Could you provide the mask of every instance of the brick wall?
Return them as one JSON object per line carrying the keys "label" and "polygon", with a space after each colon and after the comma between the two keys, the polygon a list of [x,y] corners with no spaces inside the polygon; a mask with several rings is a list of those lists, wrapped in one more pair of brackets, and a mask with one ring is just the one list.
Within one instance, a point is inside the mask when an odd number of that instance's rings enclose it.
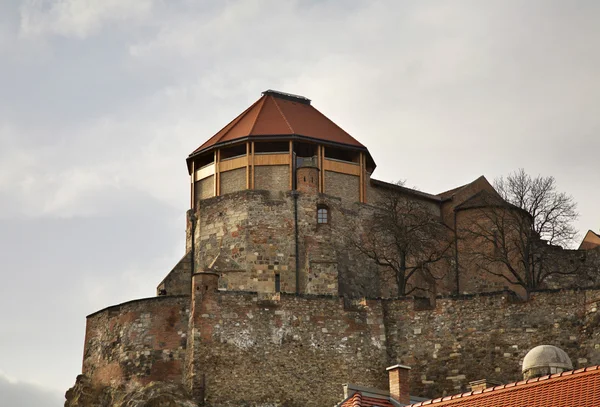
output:
{"label": "brick wall", "polygon": [[325,193],[332,196],[341,198],[341,199],[350,203],[357,202],[359,201],[359,177],[353,175],[343,174],[331,171],[325,171]]}
{"label": "brick wall", "polygon": [[196,206],[198,205],[200,200],[206,199],[214,196],[214,176],[211,176],[198,181],[195,184],[195,191],[196,199],[195,197]]}
{"label": "brick wall", "polygon": [[227,194],[229,193],[246,189],[246,168],[239,168],[237,169],[221,173],[220,176],[221,187],[220,191],[221,195]]}
{"label": "brick wall", "polygon": [[290,191],[289,182],[289,165],[273,165],[271,166],[257,166],[253,169],[255,173],[254,178],[254,185],[256,190],[281,191]]}

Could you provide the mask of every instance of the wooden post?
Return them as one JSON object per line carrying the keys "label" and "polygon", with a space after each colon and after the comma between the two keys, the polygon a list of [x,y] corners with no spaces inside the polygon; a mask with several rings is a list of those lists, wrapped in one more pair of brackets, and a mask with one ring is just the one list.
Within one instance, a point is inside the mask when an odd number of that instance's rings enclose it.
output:
{"label": "wooden post", "polygon": [[220,189],[219,168],[219,162],[220,152],[217,148],[214,153],[214,165],[215,167],[213,179],[214,185],[214,196],[219,196]]}
{"label": "wooden post", "polygon": [[190,208],[194,210],[195,204],[195,163],[196,162],[192,161],[191,174],[191,203]]}
{"label": "wooden post", "polygon": [[293,170],[294,166],[293,159],[293,142],[291,139],[289,142],[289,189],[292,190],[293,188]]}
{"label": "wooden post", "polygon": [[250,189],[250,142],[246,142],[246,189]]}
{"label": "wooden post", "polygon": [[255,175],[254,160],[255,150],[255,146],[254,142],[251,142],[251,166],[250,177],[251,175],[250,182],[250,189],[254,189],[255,185],[255,179],[254,181]]}
{"label": "wooden post", "polygon": [[325,185],[325,172],[324,167],[325,147],[321,145],[320,152],[320,180],[321,178],[320,187],[320,192],[324,194],[326,190]]}

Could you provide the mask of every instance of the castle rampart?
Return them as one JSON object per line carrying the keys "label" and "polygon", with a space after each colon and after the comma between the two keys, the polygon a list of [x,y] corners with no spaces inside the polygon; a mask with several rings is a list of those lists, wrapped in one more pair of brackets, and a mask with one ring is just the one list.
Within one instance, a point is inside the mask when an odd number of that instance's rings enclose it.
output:
{"label": "castle rampart", "polygon": [[[343,382],[378,388],[387,388],[386,367],[399,363],[411,366],[411,394],[428,397],[466,391],[470,380],[489,379],[507,383],[519,378],[519,362],[530,348],[541,343],[559,346],[572,356],[575,368],[600,363],[599,293],[600,249],[574,251],[548,246],[545,253],[560,270],[583,270],[571,276],[551,276],[541,286],[551,290],[531,292],[526,303],[517,298],[519,287],[507,285],[502,276],[492,276],[467,259],[468,249],[481,244],[466,232],[488,206],[472,205],[479,194],[496,194],[484,177],[436,196],[370,178],[375,165],[367,149],[315,109],[306,98],[268,90],[263,97],[188,157],[191,202],[187,217],[185,254],[157,288],[158,297],[134,301],[104,309],[88,316],[82,373],[97,390],[107,386],[128,390],[154,381],[179,383],[196,403],[214,406],[332,406],[341,400]],[[442,248],[448,251],[431,266],[412,258],[400,240],[418,236],[393,236],[402,226],[388,230],[373,221],[384,200],[417,206],[427,222],[433,221],[452,237]],[[401,266],[393,269],[366,256],[358,238],[382,230],[389,235],[392,249],[387,259],[400,265],[412,260],[415,272],[406,285],[422,297],[398,298],[399,284],[404,289]],[[410,214],[392,209],[393,214],[405,218]]]}
{"label": "castle rampart", "polygon": [[176,382],[181,381],[183,364],[185,359],[190,300],[190,296],[170,296],[141,299],[106,308],[88,316],[87,320],[82,373],[89,377],[98,386],[118,386],[125,383],[145,384],[151,381]]}
{"label": "castle rampart", "polygon": [[272,403],[291,406],[315,406],[332,405],[341,399],[342,383],[348,382],[381,388],[387,387],[386,366],[398,362],[412,366],[411,387],[413,395],[433,396],[467,390],[469,381],[485,378],[505,383],[519,379],[519,361],[535,343],[551,343],[566,350],[577,367],[600,363],[600,339],[598,304],[600,300],[600,289],[535,292],[529,302],[518,302],[507,292],[468,296],[438,298],[434,309],[418,310],[413,300],[366,300],[349,304],[342,298],[327,296],[281,294],[272,298],[259,293],[220,291],[209,296],[210,306],[200,304],[192,317],[200,327],[195,344],[185,344],[190,297],[168,297],[127,303],[92,314],[88,319],[84,370],[97,384],[114,385],[127,380],[144,383],[154,380],[182,380],[185,355],[193,358],[207,403],[214,406]]}

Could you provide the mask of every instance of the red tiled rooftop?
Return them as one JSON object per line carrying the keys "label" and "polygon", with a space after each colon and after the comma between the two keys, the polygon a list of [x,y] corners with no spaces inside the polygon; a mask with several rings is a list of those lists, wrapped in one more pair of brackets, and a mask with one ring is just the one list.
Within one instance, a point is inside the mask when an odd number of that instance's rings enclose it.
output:
{"label": "red tiled rooftop", "polygon": [[480,391],[464,393],[426,401],[411,405],[411,407],[540,407],[585,407],[600,406],[600,366],[585,368],[494,387]]}
{"label": "red tiled rooftop", "polygon": [[329,119],[310,104],[310,100],[305,98],[273,91],[265,91],[262,97],[212,137],[195,150],[192,155],[217,145],[249,137],[259,137],[264,138],[282,136],[299,136],[321,141],[365,149],[363,145]]}

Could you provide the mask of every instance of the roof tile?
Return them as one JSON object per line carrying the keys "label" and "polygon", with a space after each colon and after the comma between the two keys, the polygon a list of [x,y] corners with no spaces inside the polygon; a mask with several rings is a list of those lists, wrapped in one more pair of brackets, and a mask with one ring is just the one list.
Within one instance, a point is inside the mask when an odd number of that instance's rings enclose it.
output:
{"label": "roof tile", "polygon": [[541,377],[486,389],[482,392],[470,392],[443,398],[439,398],[415,404],[411,407],[431,406],[436,407],[547,407],[581,407],[600,406],[600,366],[589,367]]}
{"label": "roof tile", "polygon": [[266,92],[261,98],[193,152],[192,155],[220,144],[254,136],[261,137],[293,135],[297,135],[333,143],[346,145],[364,149],[365,147],[323,114],[308,103],[304,103],[277,96],[277,92]]}

